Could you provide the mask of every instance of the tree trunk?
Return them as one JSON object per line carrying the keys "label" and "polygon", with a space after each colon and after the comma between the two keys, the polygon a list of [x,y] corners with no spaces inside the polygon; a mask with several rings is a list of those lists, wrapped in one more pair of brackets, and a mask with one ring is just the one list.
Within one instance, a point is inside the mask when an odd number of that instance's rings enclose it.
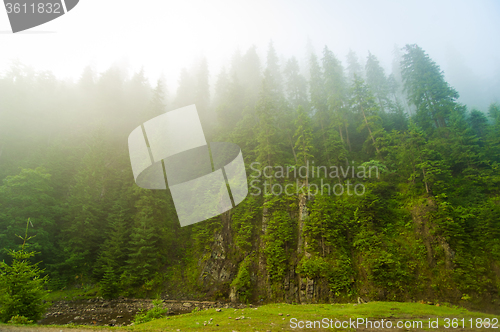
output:
{"label": "tree trunk", "polygon": [[321,126],[322,132],[323,142],[325,149],[326,159],[327,157],[328,164],[330,164],[330,160],[328,152],[328,149],[326,147],[326,141],[324,129],[323,121],[321,121]]}
{"label": "tree trunk", "polygon": [[350,153],[352,150],[350,141],[349,137],[348,126],[347,122],[345,122],[346,138],[349,148]]}
{"label": "tree trunk", "polygon": [[289,142],[291,146],[295,162],[296,165],[298,162],[296,154],[292,140],[290,136],[290,134],[291,133],[287,132],[287,136],[289,140]]}
{"label": "tree trunk", "polygon": [[378,154],[380,152],[377,146],[376,145],[375,140],[372,133],[371,129],[367,121],[367,119],[364,111],[363,108],[361,109],[363,114],[364,120],[369,132],[371,138],[374,146]]}

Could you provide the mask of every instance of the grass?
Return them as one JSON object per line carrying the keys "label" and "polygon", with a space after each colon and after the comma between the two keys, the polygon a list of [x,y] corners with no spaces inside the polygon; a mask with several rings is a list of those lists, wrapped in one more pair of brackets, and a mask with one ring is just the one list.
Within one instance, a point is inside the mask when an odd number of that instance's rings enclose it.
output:
{"label": "grass", "polygon": [[52,291],[49,293],[46,300],[50,302],[65,300],[91,299],[95,298],[98,292],[98,287],[96,286],[90,287],[92,286],[83,286],[80,288],[70,288],[62,290]]}
{"label": "grass", "polygon": [[[423,326],[427,327],[429,318],[441,317],[439,326],[443,326],[444,318],[463,318],[467,320],[471,318],[498,318],[500,328],[500,316],[490,315],[477,312],[471,312],[459,307],[434,306],[417,303],[371,302],[367,304],[310,304],[306,305],[272,304],[257,308],[236,309],[222,309],[222,313],[213,309],[161,319],[131,327],[127,327],[128,330],[137,331],[226,331],[300,331],[300,328],[292,328],[290,319],[294,318],[304,321],[320,321],[325,318],[342,321],[359,318],[369,318],[371,321],[390,318],[395,324],[396,319],[407,320],[423,320]],[[212,323],[203,326],[204,322],[208,322],[213,317]],[[235,320],[235,318],[243,316],[244,319]],[[354,329],[345,329],[341,331],[354,331]],[[303,329],[311,332],[315,329]]]}
{"label": "grass", "polygon": [[[468,311],[466,309],[454,306],[438,306],[415,303],[383,302],[371,302],[367,304],[309,304],[305,305],[275,304],[265,305],[257,308],[235,309],[222,309],[221,313],[213,309],[204,310],[155,320],[147,323],[124,327],[98,327],[101,329],[127,331],[142,331],[146,332],[161,331],[216,331],[220,332],[267,331],[334,331],[338,329],[319,329],[310,328],[306,329],[292,328],[290,319],[295,318],[302,321],[320,321],[324,318],[342,321],[352,319],[363,318],[373,320],[390,319],[395,325],[397,320],[412,321],[421,320],[424,328],[410,329],[416,331],[422,330],[443,331],[451,331],[457,329],[449,328],[444,328],[445,318],[464,318],[467,325],[470,318],[475,319],[495,318],[499,320],[497,327],[500,326],[500,316]],[[428,329],[428,318],[434,320],[439,319],[439,329]],[[342,331],[353,331],[356,329],[343,328]],[[466,331],[472,330],[466,326]],[[385,329],[377,329],[381,332]]]}

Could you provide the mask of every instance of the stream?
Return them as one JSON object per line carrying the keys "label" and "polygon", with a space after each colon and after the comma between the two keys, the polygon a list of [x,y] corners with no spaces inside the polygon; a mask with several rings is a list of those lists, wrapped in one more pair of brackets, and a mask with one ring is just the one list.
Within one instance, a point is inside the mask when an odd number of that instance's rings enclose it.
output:
{"label": "stream", "polygon": [[[56,324],[61,325],[70,324],[100,326],[126,326],[131,324],[135,315],[142,310],[147,310],[153,307],[152,300],[148,299],[135,299],[123,298],[112,300],[105,300],[101,298],[95,298],[97,299],[68,301],[56,301],[47,311],[43,319],[37,323],[44,325]],[[164,300],[163,306],[168,308],[168,315],[174,315],[188,313],[197,307],[201,310],[211,308],[229,308],[228,304],[220,302],[200,301],[186,301]]]}

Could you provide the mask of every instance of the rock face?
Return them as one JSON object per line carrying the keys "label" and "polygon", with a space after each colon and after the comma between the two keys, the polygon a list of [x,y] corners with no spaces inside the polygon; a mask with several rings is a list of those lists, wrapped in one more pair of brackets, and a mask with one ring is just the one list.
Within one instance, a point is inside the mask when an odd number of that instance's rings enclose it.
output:
{"label": "rock face", "polygon": [[225,293],[229,293],[229,285],[236,274],[237,270],[237,266],[228,256],[232,244],[231,223],[230,211],[221,215],[222,223],[222,229],[218,232],[214,234],[214,239],[209,253],[207,253],[208,259],[199,259],[198,266],[200,267],[199,282],[202,284],[207,298],[212,298],[216,297],[216,294]]}
{"label": "rock face", "polygon": [[[340,262],[334,251],[326,245],[322,244],[322,253],[313,252],[308,243],[313,241],[305,232],[315,206],[314,197],[299,196],[274,208],[264,197],[258,204],[261,208],[244,222],[251,228],[251,243],[244,248],[239,246],[238,238],[239,234],[238,217],[234,209],[221,215],[220,222],[211,235],[210,249],[206,250],[201,257],[197,257],[197,285],[185,284],[186,288],[196,289],[198,295],[190,298],[229,301],[234,304],[247,302],[259,304],[269,302],[310,303],[341,302],[363,301],[384,300],[395,296],[387,286],[379,281],[373,281],[373,266],[368,265],[377,260],[378,268],[384,269],[384,273],[398,272],[388,250],[383,260],[355,248],[355,234],[350,234],[348,229],[340,231],[338,236],[345,236],[350,243],[350,251],[344,253],[346,263]],[[444,274],[443,281],[449,280],[454,268],[455,253],[444,237],[435,234],[432,219],[428,216],[437,209],[435,202],[430,198],[425,202],[408,210],[414,226],[407,236],[416,244],[405,249],[412,250],[418,245],[418,255],[423,255],[418,267],[411,272],[418,278],[422,275],[431,275],[435,269],[440,268],[439,272]],[[266,247],[270,234],[276,231],[276,213],[282,213],[279,217],[292,225],[292,247],[286,247],[282,243],[282,249],[287,252],[286,262],[280,261],[284,269],[281,280],[271,282],[268,252]],[[466,306],[460,299],[457,288],[447,287],[446,291],[435,292],[421,282],[419,293],[408,291],[404,283],[397,289],[402,289],[397,300],[415,301],[421,299],[437,299]],[[312,276],[301,271],[303,261],[320,257],[328,260],[329,268],[337,268],[336,275],[342,278],[337,289],[331,285],[337,281],[332,277],[324,277],[324,273]],[[494,264],[491,269],[500,276],[500,267]],[[236,282],[241,278],[246,278],[240,285]],[[352,271],[344,273],[346,266]],[[172,298],[187,298],[180,295]],[[429,285],[435,281],[430,278]],[[336,219],[342,220],[342,215]]]}
{"label": "rock face", "polygon": [[[307,243],[303,235],[304,220],[308,217],[308,210],[307,205],[311,202],[306,196],[300,195],[297,210],[290,210],[290,218],[297,220],[297,247],[284,278],[283,283],[277,290],[271,284],[268,276],[266,255],[264,254],[265,246],[265,240],[268,230],[268,222],[272,212],[264,205],[262,212],[255,221],[255,227],[258,233],[253,244],[253,251],[241,253],[234,243],[231,227],[231,212],[222,215],[223,226],[221,232],[214,234],[214,239],[208,259],[199,263],[201,269],[200,278],[203,282],[207,296],[217,292],[233,303],[246,302],[264,302],[261,300],[282,301],[293,303],[312,303],[331,300],[331,293],[326,280],[318,280],[306,278],[296,272],[297,267],[301,256],[310,256],[306,249]],[[248,256],[254,257],[253,263],[248,270],[251,276],[251,297],[243,298],[234,286],[230,286],[231,281],[235,278],[241,265],[241,259]]]}

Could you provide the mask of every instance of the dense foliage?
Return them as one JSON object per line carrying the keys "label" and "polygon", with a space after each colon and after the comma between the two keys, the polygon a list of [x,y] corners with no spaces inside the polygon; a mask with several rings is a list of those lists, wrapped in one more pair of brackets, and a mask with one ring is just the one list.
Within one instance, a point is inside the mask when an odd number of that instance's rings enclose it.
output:
{"label": "dense foliage", "polygon": [[[243,301],[284,300],[292,302],[341,301],[363,296],[372,299],[406,300],[435,299],[457,302],[464,298],[498,306],[500,286],[500,105],[492,103],[488,110],[469,109],[457,101],[459,95],[447,82],[439,66],[416,44],[396,50],[392,73],[387,76],[375,55],[369,53],[364,69],[353,52],[348,53],[346,67],[327,46],[320,55],[308,54],[306,62],[279,57],[271,43],[265,61],[259,58],[255,47],[234,54],[230,63],[217,75],[211,91],[207,60],[180,74],[176,95],[169,94],[162,79],[152,88],[141,70],[131,75],[117,65],[100,74],[88,66],[77,83],[58,80],[49,72],[38,72],[16,61],[0,78],[0,226],[1,260],[11,261],[7,253],[18,245],[14,234],[19,233],[28,216],[38,225],[30,249],[41,252],[38,259],[51,278],[53,288],[99,282],[103,296],[167,294],[180,297],[231,298]],[[236,142],[243,150],[251,192],[245,201],[227,214],[181,229],[169,191],[139,189],[134,183],[127,148],[127,135],[143,122],[166,111],[195,103],[208,141]]]}

